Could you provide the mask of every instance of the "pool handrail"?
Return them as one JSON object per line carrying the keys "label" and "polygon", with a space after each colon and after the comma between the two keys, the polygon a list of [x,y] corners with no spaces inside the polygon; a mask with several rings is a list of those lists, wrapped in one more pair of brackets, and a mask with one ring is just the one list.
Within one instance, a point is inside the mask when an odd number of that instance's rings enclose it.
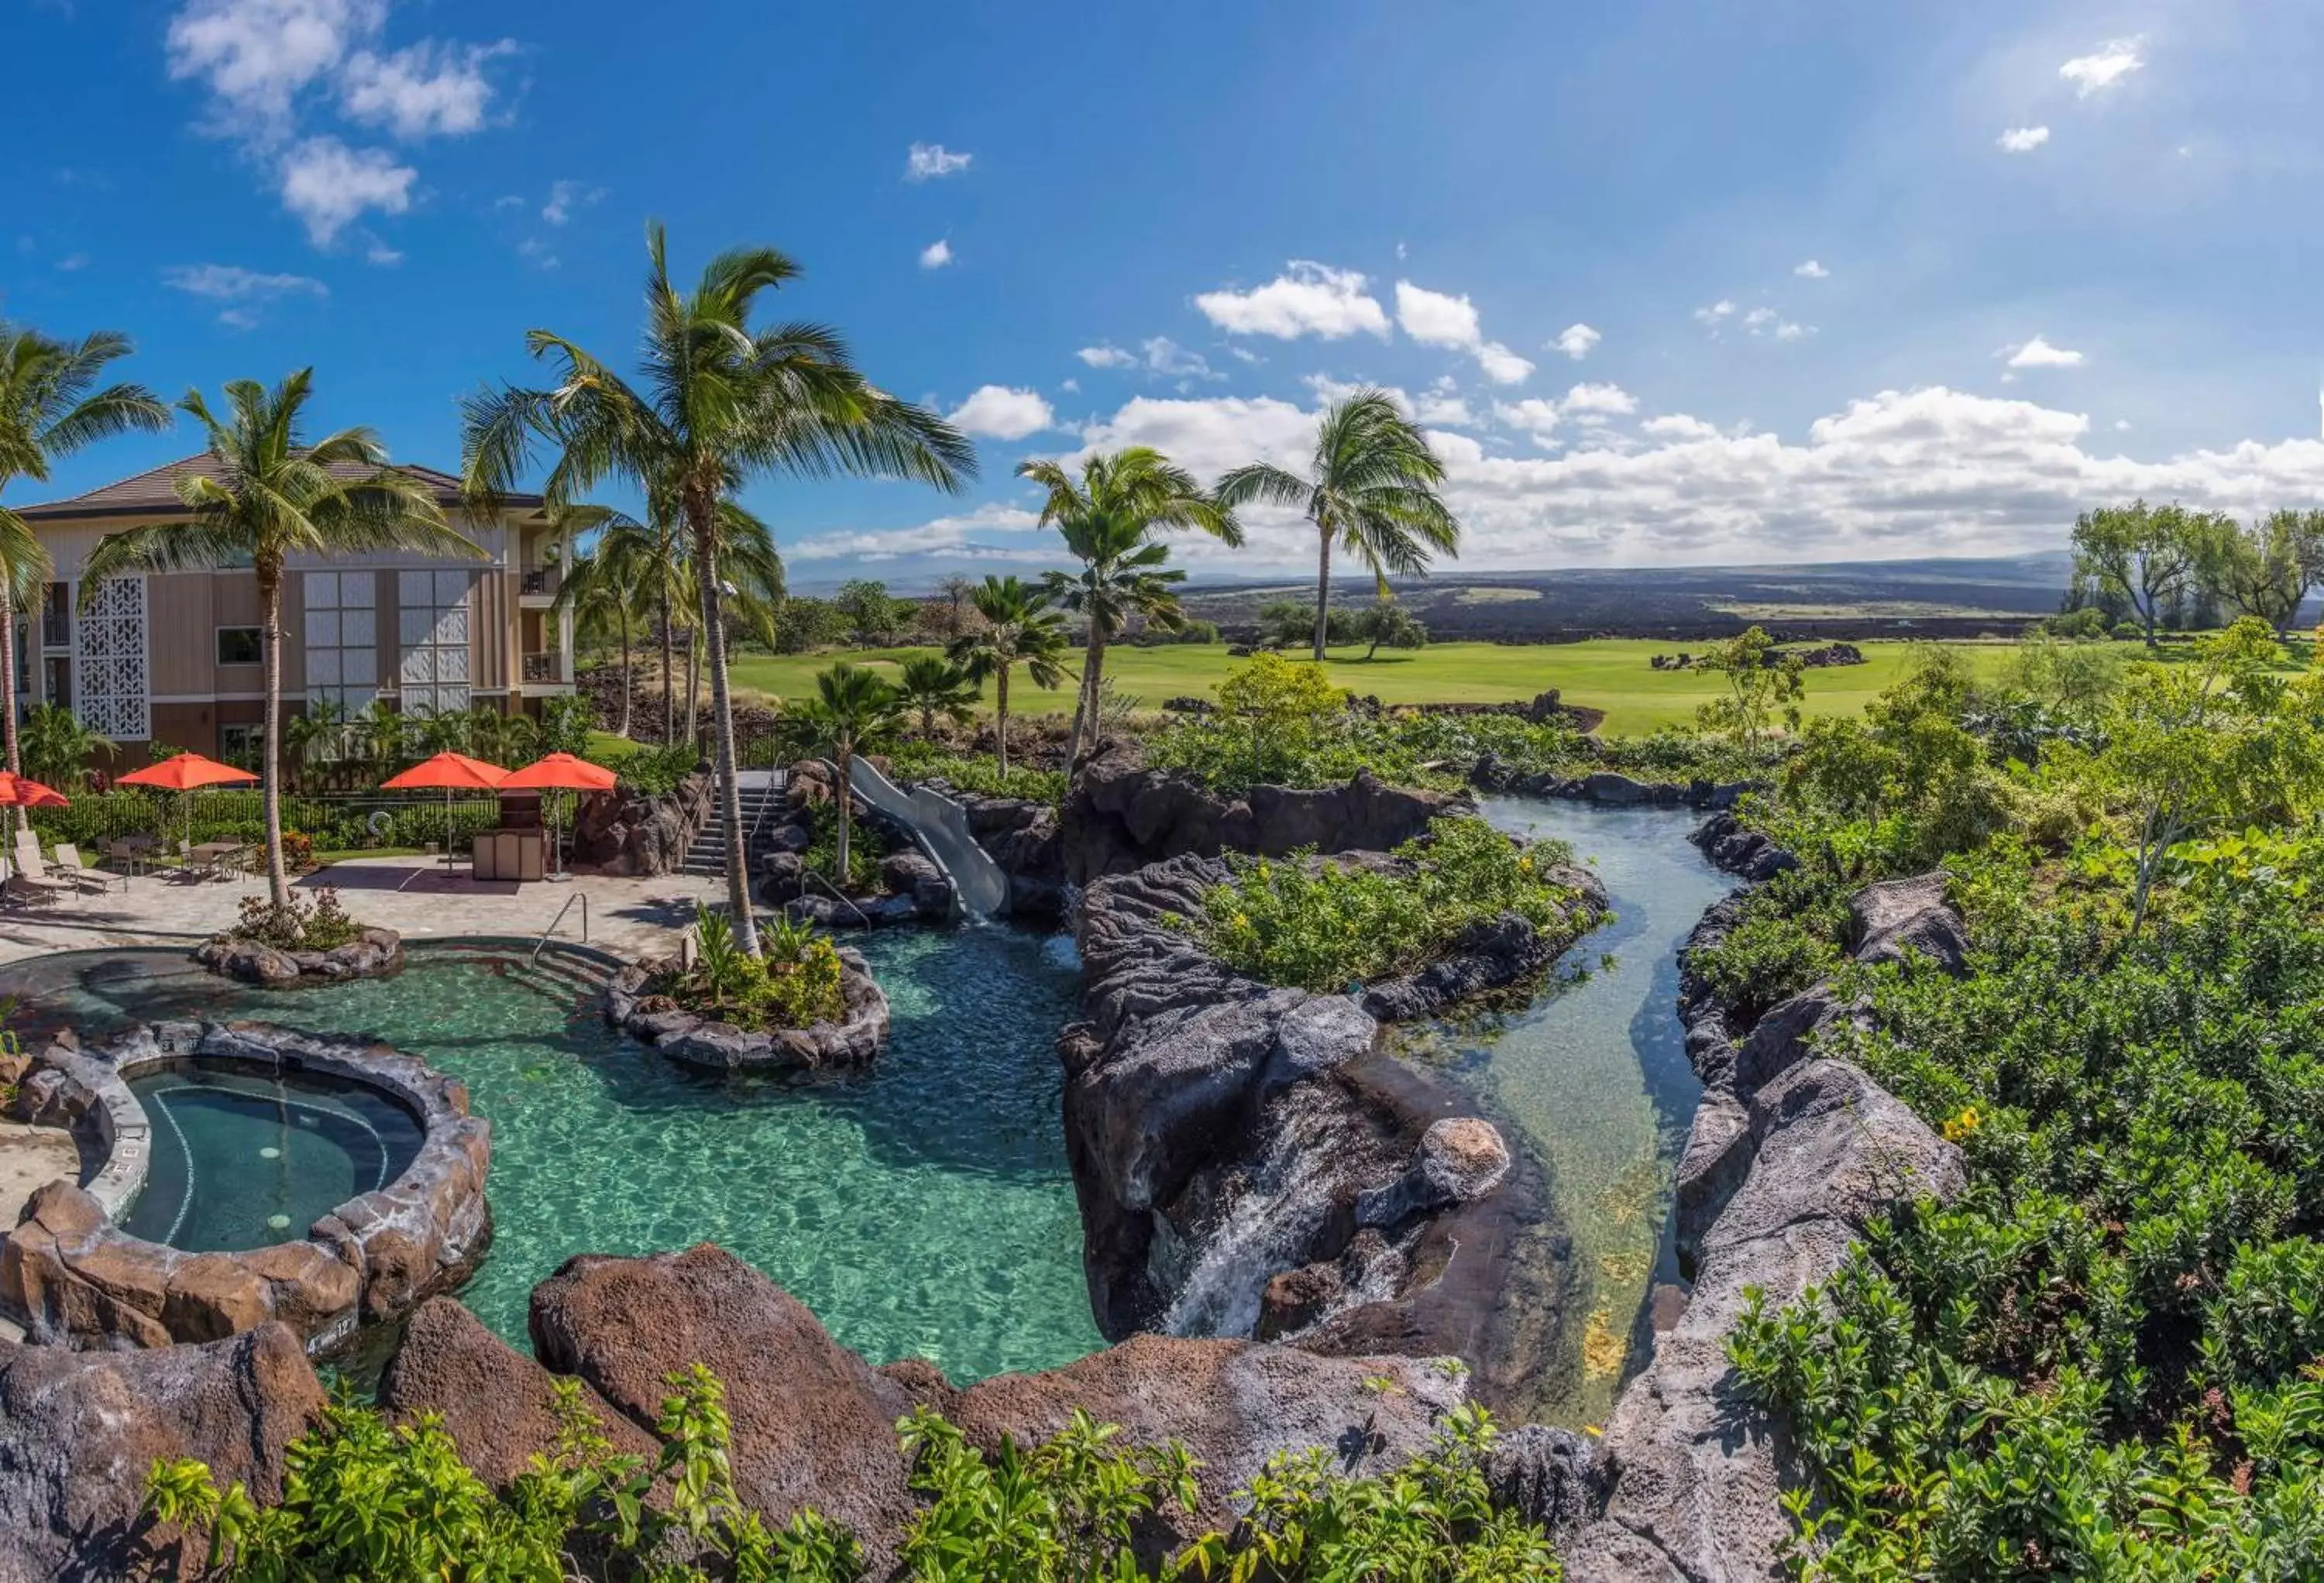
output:
{"label": "pool handrail", "polygon": [[576,902],[581,905],[581,943],[586,945],[589,939],[589,914],[587,892],[576,888],[567,897],[549,926],[537,940],[528,959],[528,966],[535,965],[558,928]]}

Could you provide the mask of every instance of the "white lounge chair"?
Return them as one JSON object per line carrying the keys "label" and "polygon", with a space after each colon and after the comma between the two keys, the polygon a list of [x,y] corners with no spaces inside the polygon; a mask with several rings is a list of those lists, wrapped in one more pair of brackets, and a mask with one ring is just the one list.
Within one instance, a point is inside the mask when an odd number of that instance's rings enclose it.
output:
{"label": "white lounge chair", "polygon": [[11,898],[33,906],[50,906],[75,892],[78,888],[47,875],[38,850],[37,837],[31,831],[20,831],[16,836],[13,870],[5,880],[5,892]]}
{"label": "white lounge chair", "polygon": [[83,862],[74,843],[60,842],[54,847],[54,878],[85,891],[102,893],[109,889],[115,877]]}

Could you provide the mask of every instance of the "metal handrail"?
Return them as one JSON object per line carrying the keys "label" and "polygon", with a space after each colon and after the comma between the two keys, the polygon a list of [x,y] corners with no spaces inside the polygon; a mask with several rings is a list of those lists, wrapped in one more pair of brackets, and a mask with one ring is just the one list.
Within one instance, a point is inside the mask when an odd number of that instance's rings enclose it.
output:
{"label": "metal handrail", "polygon": [[586,945],[589,940],[589,913],[586,892],[576,889],[567,897],[550,925],[536,943],[528,959],[528,967],[537,965],[539,958],[567,915],[576,902],[581,905],[582,914],[581,943]]}
{"label": "metal handrail", "polygon": [[807,878],[822,885],[836,899],[854,912],[860,924],[869,926],[870,919],[862,908],[830,881],[811,867],[802,865],[802,871]]}

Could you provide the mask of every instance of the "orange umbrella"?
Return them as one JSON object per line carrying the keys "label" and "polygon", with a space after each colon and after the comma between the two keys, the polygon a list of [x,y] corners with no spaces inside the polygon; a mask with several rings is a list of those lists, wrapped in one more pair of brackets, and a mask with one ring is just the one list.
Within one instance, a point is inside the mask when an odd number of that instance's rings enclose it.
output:
{"label": "orange umbrella", "polygon": [[[192,752],[173,755],[116,778],[115,785],[136,785],[188,793],[204,787],[230,783],[255,783],[261,777]],[[191,797],[186,800],[187,832],[186,843],[190,848]]]}
{"label": "orange umbrella", "polygon": [[446,853],[447,870],[452,864],[452,794],[458,790],[497,790],[506,779],[510,772],[498,766],[456,752],[440,752],[383,783],[383,789],[443,789],[446,794],[447,833]]}
{"label": "orange umbrella", "polygon": [[69,798],[48,786],[23,777],[0,771],[0,804],[27,808],[69,805]]}
{"label": "orange umbrella", "polygon": [[[577,791],[611,791],[618,781],[614,772],[561,750],[510,773],[500,785],[503,791],[567,789]],[[553,853],[556,857],[555,870],[548,877],[554,881],[570,878],[562,868],[558,833],[552,827]]]}

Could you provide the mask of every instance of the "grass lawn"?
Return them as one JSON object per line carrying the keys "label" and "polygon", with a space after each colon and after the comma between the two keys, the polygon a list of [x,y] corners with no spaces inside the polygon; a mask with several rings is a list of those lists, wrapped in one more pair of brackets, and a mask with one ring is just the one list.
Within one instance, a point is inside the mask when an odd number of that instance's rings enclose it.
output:
{"label": "grass lawn", "polygon": [[[1565,703],[1605,711],[1605,732],[1625,736],[1692,722],[1695,706],[1719,694],[1721,680],[1712,674],[1651,669],[1650,656],[1675,651],[1680,645],[1659,640],[1600,639],[1569,644],[1520,646],[1451,642],[1364,661],[1359,650],[1342,650],[1327,662],[1335,684],[1392,703],[1525,702],[1548,687],[1559,688]],[[1106,667],[1119,690],[1150,708],[1175,695],[1207,695],[1235,661],[1222,645],[1110,649]],[[1902,642],[1862,643],[1868,663],[1858,667],[1811,669],[1805,673],[1806,710],[1818,714],[1852,713],[1898,677],[1914,645]],[[773,699],[811,692],[815,673],[844,658],[890,672],[901,658],[922,650],[899,649],[839,654],[736,657],[731,668],[735,686]],[[1019,713],[1062,712],[1071,707],[1071,686],[1048,694],[1025,685],[1020,675],[1011,686],[1012,709]],[[1997,667],[2011,645],[1997,642],[1960,644],[1981,672]]]}

